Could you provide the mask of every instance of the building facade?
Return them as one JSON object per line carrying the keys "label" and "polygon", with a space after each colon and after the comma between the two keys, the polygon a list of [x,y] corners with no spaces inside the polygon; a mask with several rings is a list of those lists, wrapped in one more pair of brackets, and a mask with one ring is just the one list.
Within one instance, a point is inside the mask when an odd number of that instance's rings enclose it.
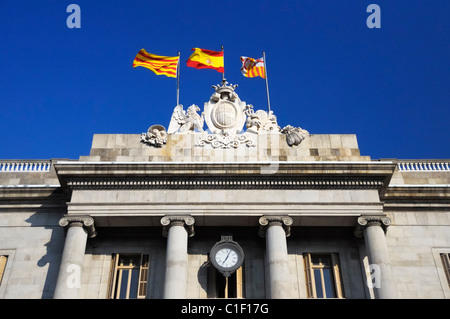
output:
{"label": "building facade", "polygon": [[374,160],[360,153],[355,135],[310,134],[300,127],[279,127],[274,113],[257,110],[239,99],[234,86],[223,81],[215,90],[199,116],[199,106],[193,105],[186,110],[180,105],[175,107],[167,131],[162,125],[152,125],[145,134],[94,134],[90,154],[75,160],[60,159],[20,161],[0,160],[0,298],[79,298],[94,299],[117,298],[245,298],[249,299],[282,298],[294,299],[313,298],[450,298],[450,160]]}

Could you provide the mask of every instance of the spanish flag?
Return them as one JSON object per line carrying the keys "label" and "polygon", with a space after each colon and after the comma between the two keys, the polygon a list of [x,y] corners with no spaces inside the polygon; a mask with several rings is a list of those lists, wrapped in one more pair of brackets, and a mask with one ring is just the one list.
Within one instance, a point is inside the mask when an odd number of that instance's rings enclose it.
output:
{"label": "spanish flag", "polygon": [[216,70],[221,73],[224,73],[224,64],[223,51],[213,51],[204,49],[196,48],[191,49],[194,51],[187,61],[187,66],[192,67],[198,69],[212,69]]}
{"label": "spanish flag", "polygon": [[259,76],[263,78],[265,78],[265,69],[264,58],[256,59],[251,58],[242,56],[240,59],[241,59],[242,64],[241,71],[244,76],[249,77],[255,77]]}
{"label": "spanish flag", "polygon": [[177,69],[179,58],[179,56],[172,57],[170,56],[161,56],[149,53],[145,50],[141,49],[138,53],[133,62],[133,67],[141,66],[151,70],[158,75],[165,75],[169,77],[177,77]]}

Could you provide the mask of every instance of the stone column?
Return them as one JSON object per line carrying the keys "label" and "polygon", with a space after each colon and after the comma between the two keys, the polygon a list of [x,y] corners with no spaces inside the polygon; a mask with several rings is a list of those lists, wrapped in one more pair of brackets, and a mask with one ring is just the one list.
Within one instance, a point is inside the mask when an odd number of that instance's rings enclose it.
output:
{"label": "stone column", "polygon": [[291,290],[292,282],[289,271],[287,247],[286,237],[290,236],[290,226],[293,222],[292,218],[285,216],[281,217],[275,216],[264,216],[259,219],[260,226],[260,236],[266,237],[266,254],[269,273],[269,298],[274,299],[287,299],[292,298],[292,292]]}
{"label": "stone column", "polygon": [[187,296],[188,259],[187,247],[188,238],[194,235],[193,225],[195,221],[193,217],[189,216],[166,216],[161,219],[161,224],[164,226],[163,231],[163,235],[167,237],[166,260],[166,267],[164,291],[163,299],[185,299]]}
{"label": "stone column", "polygon": [[60,226],[67,227],[66,239],[62,256],[58,278],[54,295],[54,299],[74,299],[78,298],[79,293],[81,286],[81,277],[84,258],[87,240],[88,237],[92,238],[96,236],[96,232],[94,226],[94,219],[88,216],[64,216],[59,222]]}
{"label": "stone column", "polygon": [[369,278],[367,283],[373,288],[376,298],[381,299],[392,299],[397,298],[397,292],[390,264],[389,252],[388,249],[385,234],[387,228],[390,224],[390,218],[383,216],[362,216],[358,218],[358,227],[356,235],[360,237],[364,236],[366,248],[370,263],[371,277]]}

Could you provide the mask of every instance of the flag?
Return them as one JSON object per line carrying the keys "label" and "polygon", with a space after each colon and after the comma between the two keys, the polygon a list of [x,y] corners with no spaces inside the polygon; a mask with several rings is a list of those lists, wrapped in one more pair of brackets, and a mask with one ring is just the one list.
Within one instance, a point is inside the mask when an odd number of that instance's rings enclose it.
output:
{"label": "flag", "polygon": [[224,64],[223,51],[213,51],[204,49],[196,48],[191,49],[194,51],[187,61],[187,66],[192,67],[198,69],[214,69],[221,73],[224,73]]}
{"label": "flag", "polygon": [[138,53],[133,62],[133,67],[141,66],[151,70],[158,75],[165,75],[169,77],[177,77],[177,69],[179,58],[179,56],[171,57],[173,56],[161,56],[149,53],[145,49],[141,49]]}
{"label": "flag", "polygon": [[240,59],[241,59],[242,63],[241,71],[244,76],[249,77],[255,77],[259,76],[263,78],[265,78],[265,71],[264,58],[256,59],[251,58],[242,56]]}

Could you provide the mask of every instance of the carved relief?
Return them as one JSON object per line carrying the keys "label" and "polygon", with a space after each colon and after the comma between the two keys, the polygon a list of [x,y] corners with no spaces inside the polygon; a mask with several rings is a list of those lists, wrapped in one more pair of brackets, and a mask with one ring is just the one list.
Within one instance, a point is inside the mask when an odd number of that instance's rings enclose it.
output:
{"label": "carved relief", "polygon": [[167,137],[168,135],[165,129],[162,125],[153,125],[148,129],[147,133],[142,133],[141,136],[141,141],[144,143],[158,147],[160,147],[167,143]]}
{"label": "carved relief", "polygon": [[[308,131],[301,128],[288,125],[282,129],[278,125],[276,117],[272,111],[254,110],[252,105],[248,105],[240,99],[235,91],[236,85],[231,85],[224,79],[221,84],[213,85],[214,91],[209,100],[204,105],[204,112],[199,115],[200,109],[197,105],[193,104],[185,111],[181,104],[176,106],[173,111],[167,133],[162,125],[154,125],[150,127],[147,133],[142,133],[141,137],[141,141],[149,145],[160,147],[167,143],[168,134],[199,133],[198,143],[194,146],[202,147],[206,145],[210,145],[214,148],[236,148],[243,144],[247,146],[255,146],[256,139],[252,138],[253,134],[266,133],[285,134],[287,143],[290,147],[298,145],[309,135]],[[204,131],[204,122],[206,122],[208,130]],[[243,132],[245,126],[247,132]]]}
{"label": "carved relief", "polygon": [[260,131],[272,132],[276,132],[276,133],[280,132],[280,127],[278,126],[276,117],[273,113],[273,111],[267,112],[263,110],[258,110],[255,112],[252,105],[247,105],[245,109],[245,113],[247,116],[246,124],[247,130],[254,133],[258,133]]}
{"label": "carved relief", "polygon": [[290,125],[286,125],[281,131],[281,133],[285,134],[287,143],[290,146],[294,145],[298,145],[305,139],[308,134],[309,136],[309,132],[299,127],[293,127]]}
{"label": "carved relief", "polygon": [[223,80],[222,85],[212,86],[215,90],[209,101],[204,104],[205,121],[210,132],[214,134],[237,134],[241,132],[245,123],[245,113],[244,115],[245,102],[241,101],[238,96],[234,91],[237,85],[228,85],[228,82],[224,81]]}
{"label": "carved relief", "polygon": [[190,131],[196,131],[203,132],[204,119],[203,114],[199,115],[198,113],[200,109],[197,105],[193,104],[185,112],[181,104],[175,107],[172,115],[168,130],[168,134],[178,133],[176,132],[182,133]]}
{"label": "carved relief", "polygon": [[255,146],[252,140],[245,134],[238,134],[240,135],[233,134],[229,134],[225,132],[222,134],[210,134],[200,137],[199,141],[198,146],[203,146],[209,144],[214,148],[236,148],[240,146],[238,145],[244,144],[248,146]]}

